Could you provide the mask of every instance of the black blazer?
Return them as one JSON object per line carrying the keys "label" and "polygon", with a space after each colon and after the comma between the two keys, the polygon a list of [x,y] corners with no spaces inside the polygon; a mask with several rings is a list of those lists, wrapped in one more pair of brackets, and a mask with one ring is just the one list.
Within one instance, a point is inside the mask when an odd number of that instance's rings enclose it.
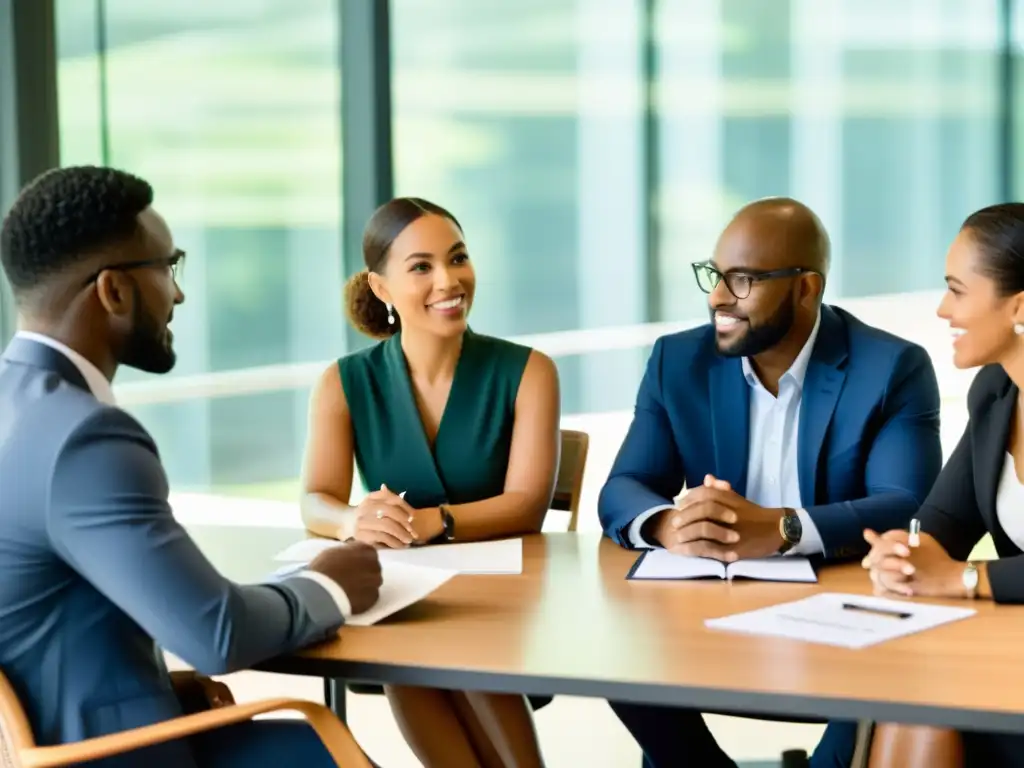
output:
{"label": "black blazer", "polygon": [[[996,501],[999,482],[1004,465],[1010,431],[1019,391],[999,364],[983,367],[975,378],[968,395],[969,423],[955,450],[946,463],[918,515],[922,530],[932,535],[955,560],[966,561],[972,549],[987,532],[991,534],[1000,559],[988,564],[988,573],[994,601],[1000,603],[1024,603],[1024,552],[1010,540],[997,520]],[[1023,509],[1014,512],[1024,515]]]}

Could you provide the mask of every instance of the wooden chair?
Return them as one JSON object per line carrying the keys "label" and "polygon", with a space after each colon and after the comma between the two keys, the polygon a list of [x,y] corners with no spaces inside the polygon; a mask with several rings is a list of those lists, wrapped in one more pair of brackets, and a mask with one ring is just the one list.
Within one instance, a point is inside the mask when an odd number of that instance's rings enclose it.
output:
{"label": "wooden chair", "polygon": [[569,430],[561,430],[561,453],[555,489],[551,509],[570,512],[570,518],[567,531],[573,532],[577,531],[578,514],[587,456],[589,448],[589,435],[585,432]]}
{"label": "wooden chair", "polygon": [[190,697],[202,690],[208,697],[211,708],[168,721],[74,743],[45,747],[36,746],[27,717],[9,681],[0,672],[0,768],[45,768],[77,764],[128,752],[144,747],[250,720],[257,715],[281,711],[296,711],[303,715],[320,738],[336,763],[342,768],[370,768],[370,763],[344,725],[324,705],[302,700],[280,698],[239,705],[235,704],[227,686],[193,674],[191,680],[186,680],[190,673],[174,677],[176,691],[180,682],[193,686]]}

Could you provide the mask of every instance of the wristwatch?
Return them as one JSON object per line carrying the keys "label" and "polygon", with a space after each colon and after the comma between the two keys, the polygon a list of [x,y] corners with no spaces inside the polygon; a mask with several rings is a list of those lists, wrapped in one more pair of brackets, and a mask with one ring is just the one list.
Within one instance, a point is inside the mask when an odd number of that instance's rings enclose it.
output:
{"label": "wristwatch", "polygon": [[979,577],[977,564],[972,562],[967,562],[962,575],[962,583],[969,599],[975,599],[977,596],[977,592],[979,581]]}
{"label": "wristwatch", "polygon": [[792,508],[785,508],[779,522],[779,532],[783,542],[778,551],[778,554],[784,554],[792,548],[800,543],[802,536],[802,524],[800,518]]}
{"label": "wristwatch", "polygon": [[439,508],[443,526],[443,531],[442,536],[445,541],[453,541],[455,536],[455,519],[446,505],[442,504]]}

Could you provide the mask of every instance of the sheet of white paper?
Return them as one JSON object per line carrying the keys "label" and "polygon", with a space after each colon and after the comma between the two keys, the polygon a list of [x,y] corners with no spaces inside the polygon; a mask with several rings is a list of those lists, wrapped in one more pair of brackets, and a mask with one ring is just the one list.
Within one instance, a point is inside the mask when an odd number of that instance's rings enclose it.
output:
{"label": "sheet of white paper", "polygon": [[653,549],[646,552],[628,578],[634,580],[674,580],[708,578],[725,578],[725,567],[723,563],[712,559],[678,555],[663,549]]}
{"label": "sheet of white paper", "polygon": [[453,577],[455,573],[436,568],[420,567],[394,562],[384,562],[382,566],[382,582],[378,602],[368,610],[349,618],[346,623],[349,626],[370,626],[426,597]]}
{"label": "sheet of white paper", "polygon": [[451,571],[460,574],[521,574],[523,565],[522,552],[522,538],[491,541],[449,544],[440,544],[402,550],[380,550],[381,562],[396,562],[425,567],[433,567]]}
{"label": "sheet of white paper", "polygon": [[[507,539],[494,541],[435,545],[399,550],[383,549],[379,552],[382,563],[395,562],[424,567],[432,567],[452,571],[459,574],[522,574],[522,539]],[[340,545],[338,541],[326,539],[307,539],[292,545],[276,556],[276,561],[307,563],[327,548]]]}
{"label": "sheet of white paper", "polygon": [[727,576],[731,578],[744,578],[769,581],[790,582],[817,583],[817,577],[813,567],[807,558],[795,556],[778,556],[769,558],[742,560],[732,563],[727,568]]}
{"label": "sheet of white paper", "polygon": [[301,563],[307,563],[313,559],[322,552],[332,547],[339,546],[342,542],[333,539],[319,538],[311,538],[294,543],[275,556],[275,561]]}
{"label": "sheet of white paper", "polygon": [[833,593],[821,593],[808,598],[753,611],[706,621],[708,628],[760,635],[765,635],[858,649],[969,617],[976,612],[972,609],[922,604],[869,596]]}

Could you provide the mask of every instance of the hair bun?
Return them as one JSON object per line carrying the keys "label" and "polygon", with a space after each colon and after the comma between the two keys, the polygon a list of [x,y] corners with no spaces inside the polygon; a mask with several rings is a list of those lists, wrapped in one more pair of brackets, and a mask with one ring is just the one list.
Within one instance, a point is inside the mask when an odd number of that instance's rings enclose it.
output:
{"label": "hair bun", "polygon": [[394,323],[389,322],[388,311],[384,303],[377,298],[370,287],[368,270],[364,269],[351,277],[345,284],[344,294],[346,313],[350,322],[356,330],[372,338],[381,339],[391,336],[401,328],[398,316],[394,314]]}

